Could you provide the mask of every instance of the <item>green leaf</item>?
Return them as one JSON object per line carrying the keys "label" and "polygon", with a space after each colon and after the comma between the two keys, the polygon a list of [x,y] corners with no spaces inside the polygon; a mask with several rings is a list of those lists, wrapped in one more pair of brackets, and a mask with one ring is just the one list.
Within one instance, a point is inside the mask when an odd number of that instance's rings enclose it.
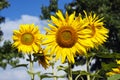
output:
{"label": "green leaf", "polygon": [[100,53],[95,55],[102,58],[117,58],[115,59],[120,58],[120,54],[118,53],[111,53],[113,54],[107,53]]}
{"label": "green leaf", "polygon": [[84,71],[74,71],[71,73],[75,74],[79,75],[77,74],[84,75],[90,75],[92,77],[102,78],[102,76],[100,76],[100,75],[96,73],[92,73]]}
{"label": "green leaf", "polygon": [[29,71],[27,71],[29,75],[36,75],[36,73],[39,77],[40,76],[40,72],[34,72],[27,70]]}
{"label": "green leaf", "polygon": [[6,69],[7,63],[1,63],[0,61],[0,67],[3,67],[1,68]]}
{"label": "green leaf", "polygon": [[84,71],[72,71],[73,74],[77,74],[86,75],[91,75],[91,73]]}
{"label": "green leaf", "polygon": [[53,77],[60,78],[64,78],[65,76],[66,75],[59,76],[55,76],[44,74],[43,74],[39,76],[43,79],[44,78],[55,78]]}
{"label": "green leaf", "polygon": [[118,65],[118,64],[114,62],[109,62],[111,63],[107,64],[103,62],[102,62],[101,66],[102,64],[102,69],[107,70],[105,71],[110,70],[111,70],[111,68],[119,66]]}
{"label": "green leaf", "polygon": [[13,68],[24,67],[26,67],[27,69],[28,64],[19,64],[12,67]]}
{"label": "green leaf", "polygon": [[57,67],[57,69],[58,71],[63,70],[69,69],[68,68],[68,66],[63,66],[61,65]]}
{"label": "green leaf", "polygon": [[94,73],[96,74],[91,74],[92,77],[103,78],[103,77],[98,74]]}
{"label": "green leaf", "polygon": [[120,78],[120,74],[115,74],[115,75],[108,77],[107,80],[119,80]]}

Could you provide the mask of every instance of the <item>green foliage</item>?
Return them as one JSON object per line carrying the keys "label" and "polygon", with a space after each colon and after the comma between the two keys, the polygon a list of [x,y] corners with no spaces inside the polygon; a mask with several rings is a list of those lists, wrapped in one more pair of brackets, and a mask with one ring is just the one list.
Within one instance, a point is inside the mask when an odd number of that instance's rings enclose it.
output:
{"label": "green foliage", "polygon": [[[4,0],[0,0],[0,11],[5,8],[9,7],[11,5],[7,2],[9,1]],[[2,16],[0,16],[0,23],[3,22],[4,22],[5,18]]]}
{"label": "green foliage", "polygon": [[0,3],[0,10],[1,10],[9,6],[11,5],[7,2],[9,1],[4,0],[1,0]]}
{"label": "green foliage", "polygon": [[23,67],[28,68],[28,64],[18,64],[14,66],[12,67],[14,68]]}
{"label": "green foliage", "polygon": [[3,33],[0,27],[0,43],[3,39]]}
{"label": "green foliage", "polygon": [[5,41],[3,45],[3,46],[0,47],[0,67],[4,69],[6,68],[8,64],[12,66],[14,66],[18,64],[19,62],[19,58],[24,58],[22,54],[20,53],[18,53],[17,49],[13,48],[12,47],[12,43],[9,41]]}
{"label": "green foliage", "polygon": [[50,0],[50,2],[49,6],[42,6],[41,11],[42,9],[42,15],[40,15],[40,18],[43,19],[50,19],[50,15],[55,13],[58,9],[58,0]]}
{"label": "green foliage", "polygon": [[[20,52],[19,54],[16,48],[12,48],[12,43],[9,41],[5,41],[3,45],[4,46],[0,46],[0,67],[4,69],[6,69],[6,68],[8,64],[12,66],[13,66],[13,68],[20,66],[19,64],[18,66],[19,60],[20,58],[24,58],[22,54]],[[8,1],[6,0],[0,0],[0,11],[4,9],[9,7],[10,5]],[[5,17],[1,16],[0,17],[0,23],[1,23],[5,21]],[[3,33],[0,29],[0,42],[2,39]],[[21,66],[23,66],[22,64]]]}
{"label": "green foliage", "polygon": [[[4,9],[5,8],[6,8],[11,5],[5,0],[1,0],[0,3],[0,11]],[[0,23],[1,23],[5,21],[5,17],[4,17],[0,15]],[[2,31],[0,27],[0,41],[2,41],[3,32]]]}
{"label": "green foliage", "polygon": [[104,71],[108,71],[112,69],[111,68],[119,66],[114,62],[110,62],[109,64],[102,62],[102,68]]}
{"label": "green foliage", "polygon": [[120,80],[120,74],[115,74],[115,75],[108,77],[107,80]]}

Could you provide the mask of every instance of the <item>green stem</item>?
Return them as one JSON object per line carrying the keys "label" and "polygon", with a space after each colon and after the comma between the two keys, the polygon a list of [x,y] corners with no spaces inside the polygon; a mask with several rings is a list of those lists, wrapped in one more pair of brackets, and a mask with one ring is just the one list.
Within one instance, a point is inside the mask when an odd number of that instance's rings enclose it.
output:
{"label": "green stem", "polygon": [[72,74],[71,63],[68,62],[68,80],[72,80]]}
{"label": "green stem", "polygon": [[31,76],[31,80],[34,80],[34,73],[32,72],[34,72],[33,68],[33,64],[32,55],[29,55],[30,63],[30,72],[32,73]]}
{"label": "green stem", "polygon": [[[92,80],[96,80],[96,76],[93,76]],[[94,73],[97,74],[100,72],[100,71],[99,70]]]}
{"label": "green stem", "polygon": [[78,76],[77,74],[77,78],[76,76],[75,80],[78,80],[78,78],[81,78],[81,80],[85,80],[84,79],[81,75],[80,73]]}
{"label": "green stem", "polygon": [[[89,73],[90,72],[89,67],[89,59],[87,55],[86,60],[86,64],[87,72]],[[90,80],[90,75],[88,74],[87,76],[87,80]]]}
{"label": "green stem", "polygon": [[40,75],[40,80],[42,80],[41,76]]}
{"label": "green stem", "polygon": [[52,71],[54,80],[57,80],[55,68],[54,65],[55,67],[55,59],[53,55],[53,59],[51,63],[52,67]]}
{"label": "green stem", "polygon": [[54,66],[54,62],[52,65],[52,70],[54,78],[54,80],[57,80],[56,75],[55,69]]}

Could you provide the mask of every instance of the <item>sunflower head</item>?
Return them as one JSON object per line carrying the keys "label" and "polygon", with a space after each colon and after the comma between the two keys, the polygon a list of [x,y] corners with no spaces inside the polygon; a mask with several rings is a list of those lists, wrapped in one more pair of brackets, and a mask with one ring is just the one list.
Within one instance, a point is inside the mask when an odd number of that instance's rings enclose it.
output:
{"label": "sunflower head", "polygon": [[96,46],[101,45],[105,42],[106,42],[107,38],[108,38],[108,34],[109,30],[108,29],[104,27],[104,23],[103,20],[102,22],[103,18],[99,18],[97,15],[92,13],[92,11],[88,16],[87,14],[84,10],[85,16],[85,18],[84,19],[87,24],[88,24],[87,27],[88,27],[92,30],[91,37],[92,38],[90,38],[94,45],[94,47],[98,47]]}
{"label": "sunflower head", "polygon": [[90,29],[86,28],[86,23],[85,25],[83,20],[79,15],[79,18],[75,17],[75,12],[69,15],[68,15],[67,11],[64,17],[62,13],[60,10],[57,12],[56,13],[57,17],[55,16],[51,16],[51,22],[53,23],[48,24],[50,28],[51,29],[45,28],[45,29],[47,33],[46,36],[46,40],[42,43],[45,45],[47,45],[46,48],[48,51],[49,49],[51,54],[55,54],[56,60],[61,59],[62,64],[63,63],[67,60],[66,59],[71,63],[74,63],[74,56],[76,56],[76,52],[80,53],[78,54],[82,54],[86,53],[86,48],[89,46],[91,46],[90,41],[90,39],[88,42],[88,38],[92,35],[90,35],[91,31]]}
{"label": "sunflower head", "polygon": [[37,52],[39,50],[40,42],[41,44],[42,34],[41,35],[38,27],[38,26],[33,25],[35,24],[22,24],[21,23],[20,28],[19,30],[14,30],[13,32],[13,36],[12,36],[14,43],[13,42],[13,47],[17,47],[19,52],[28,53],[32,53],[33,51]]}
{"label": "sunflower head", "polygon": [[39,64],[40,66],[41,64],[43,68],[46,69],[50,66],[49,62],[51,59],[50,55],[46,53],[48,53],[48,52],[42,49],[40,49],[37,54],[34,54],[35,58],[36,56]]}

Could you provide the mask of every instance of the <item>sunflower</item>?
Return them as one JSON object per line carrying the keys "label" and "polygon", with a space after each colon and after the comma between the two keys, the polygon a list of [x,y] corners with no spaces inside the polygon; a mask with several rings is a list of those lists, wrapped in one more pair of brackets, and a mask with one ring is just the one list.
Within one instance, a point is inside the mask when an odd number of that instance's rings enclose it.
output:
{"label": "sunflower", "polygon": [[33,52],[33,51],[38,52],[42,37],[42,35],[40,33],[38,26],[36,26],[33,24],[22,24],[21,23],[20,28],[19,30],[14,30],[13,32],[13,36],[12,36],[14,43],[13,42],[13,47],[17,47],[19,52],[21,52],[29,54]]}
{"label": "sunflower", "polygon": [[83,24],[83,22],[82,18],[75,17],[75,12],[70,15],[69,16],[67,12],[66,11],[65,18],[64,17],[61,11],[59,9],[58,12],[56,12],[57,17],[51,16],[52,21],[53,22],[47,25],[51,28],[49,29],[50,28],[45,28],[46,32],[47,32],[46,37],[47,39],[42,43],[45,45],[47,45],[46,49],[51,51],[50,52],[51,54],[55,54],[55,57],[57,61],[60,57],[62,63],[64,63],[66,59],[67,57],[67,59],[70,63],[74,63],[74,56],[76,56],[76,52],[80,53],[78,54],[82,54],[86,53],[86,47],[90,46],[89,43],[88,39],[91,35],[90,36],[91,30],[84,27],[86,27],[86,24]]}
{"label": "sunflower", "polygon": [[43,68],[46,69],[50,66],[49,62],[51,59],[50,54],[49,56],[48,52],[43,49],[41,49],[37,52],[38,53],[33,55],[36,56],[38,61],[39,65],[42,65]]}
{"label": "sunflower", "polygon": [[[106,74],[106,75],[111,76],[116,74],[120,74],[120,66],[116,67],[118,68],[112,68],[112,71],[107,73]],[[120,60],[115,61],[118,62],[116,63],[120,65]]]}
{"label": "sunflower", "polygon": [[85,16],[85,18],[84,19],[86,23],[88,23],[87,27],[88,27],[92,30],[92,34],[90,35],[92,35],[91,40],[93,43],[94,47],[98,47],[96,46],[101,45],[105,42],[106,42],[107,38],[108,38],[108,34],[109,30],[104,27],[104,23],[102,22],[103,18],[100,18],[95,14],[90,13],[88,16],[87,14],[84,10]]}

